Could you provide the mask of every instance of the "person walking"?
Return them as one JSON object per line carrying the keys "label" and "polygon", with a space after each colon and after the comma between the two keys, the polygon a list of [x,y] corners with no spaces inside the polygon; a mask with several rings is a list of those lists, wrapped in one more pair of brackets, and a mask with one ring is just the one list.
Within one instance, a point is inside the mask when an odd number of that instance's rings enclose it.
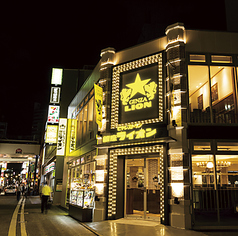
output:
{"label": "person walking", "polygon": [[46,214],[47,214],[48,206],[48,201],[51,196],[52,190],[50,186],[49,186],[47,182],[44,183],[46,184],[42,187],[41,194],[41,213],[44,213],[44,209]]}
{"label": "person walking", "polygon": [[19,201],[20,200],[21,188],[20,184],[17,184],[17,201]]}

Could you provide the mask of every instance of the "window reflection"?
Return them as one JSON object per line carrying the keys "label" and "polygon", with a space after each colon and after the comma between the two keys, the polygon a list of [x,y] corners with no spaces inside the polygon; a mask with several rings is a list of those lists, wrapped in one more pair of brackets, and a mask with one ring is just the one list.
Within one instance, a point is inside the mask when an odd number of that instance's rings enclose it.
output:
{"label": "window reflection", "polygon": [[234,89],[234,83],[233,85],[234,77],[233,69],[234,68],[230,67],[210,66],[211,80],[211,91],[212,105],[214,120],[215,123],[234,123],[235,121],[235,111],[234,100],[235,96]]}
{"label": "window reflection", "polygon": [[194,151],[210,151],[211,149],[211,143],[209,142],[194,142],[193,145],[194,145],[193,148],[194,146]]}
{"label": "window reflection", "polygon": [[188,66],[189,88],[189,100],[190,114],[191,122],[196,123],[210,123],[210,99],[209,78],[209,74],[208,67],[206,66]]}
{"label": "window reflection", "polygon": [[238,191],[238,155],[192,155],[192,166],[193,188],[193,202],[194,218],[197,223],[201,222],[205,222],[209,220],[209,222],[237,222]]}
{"label": "window reflection", "polygon": [[216,158],[216,167],[218,183],[218,188],[227,188],[227,187],[231,188],[238,187],[238,156],[236,155],[217,155]]}
{"label": "window reflection", "polygon": [[[209,66],[188,65],[189,89],[189,100],[190,118],[190,122],[195,123],[211,123],[211,118],[214,123],[237,123],[237,109],[235,103],[235,85],[234,83],[235,79],[234,67],[216,66]],[[209,79],[209,69],[210,71],[210,82]],[[210,104],[213,106],[211,110]]]}
{"label": "window reflection", "polygon": [[220,151],[238,151],[238,143],[236,142],[217,142],[217,150]]}
{"label": "window reflection", "polygon": [[92,97],[83,107],[83,103],[82,106],[81,105],[79,113],[77,116],[77,136],[76,145],[77,147],[81,145],[85,142],[89,140],[94,138],[96,133],[96,128],[95,119],[94,97]]}

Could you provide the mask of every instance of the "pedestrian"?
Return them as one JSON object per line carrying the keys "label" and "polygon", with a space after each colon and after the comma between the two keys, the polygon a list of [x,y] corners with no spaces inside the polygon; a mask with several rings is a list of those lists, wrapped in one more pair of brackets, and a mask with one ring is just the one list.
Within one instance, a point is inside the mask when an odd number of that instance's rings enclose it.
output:
{"label": "pedestrian", "polygon": [[24,194],[26,200],[27,198],[28,192],[28,188],[29,190],[27,183],[24,187]]}
{"label": "pedestrian", "polygon": [[44,183],[42,182],[39,188],[39,193],[41,199],[42,197],[42,190]]}
{"label": "pedestrian", "polygon": [[20,184],[17,184],[17,201],[19,201],[20,200],[21,188]]}
{"label": "pedestrian", "polygon": [[50,197],[51,199],[52,190],[50,186],[49,186],[47,182],[45,182],[45,184],[42,189],[41,194],[42,195],[41,200],[41,213],[44,213],[44,209],[46,214],[47,214],[48,206],[48,201]]}
{"label": "pedestrian", "polygon": [[23,185],[22,183],[21,188],[22,197],[24,197],[24,192],[25,188],[24,187],[24,183]]}

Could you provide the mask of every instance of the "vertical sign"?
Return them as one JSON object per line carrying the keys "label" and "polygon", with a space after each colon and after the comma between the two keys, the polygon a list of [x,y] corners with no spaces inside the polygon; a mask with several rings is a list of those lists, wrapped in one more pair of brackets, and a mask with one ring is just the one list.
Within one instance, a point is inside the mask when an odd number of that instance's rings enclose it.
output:
{"label": "vertical sign", "polygon": [[60,101],[60,87],[51,87],[51,90],[50,103],[59,103]]}
{"label": "vertical sign", "polygon": [[60,106],[57,106],[49,105],[48,116],[48,122],[53,123],[58,123],[59,121],[59,114]]}
{"label": "vertical sign", "polygon": [[102,125],[102,113],[103,97],[103,89],[99,86],[95,84],[94,83],[95,99],[96,115],[96,122],[99,126],[101,129]]}
{"label": "vertical sign", "polygon": [[59,122],[58,137],[57,146],[57,150],[56,155],[60,156],[64,156],[65,152],[66,139],[66,135],[67,119],[65,118],[60,118]]}
{"label": "vertical sign", "polygon": [[72,119],[71,122],[71,127],[70,142],[70,152],[75,150],[76,148],[76,131],[77,123],[75,122],[78,122],[74,119]]}
{"label": "vertical sign", "polygon": [[62,84],[62,79],[63,69],[58,68],[54,68],[53,67],[52,72],[51,84],[60,85]]}
{"label": "vertical sign", "polygon": [[57,143],[57,136],[58,126],[56,125],[47,125],[46,137],[45,138],[45,143]]}

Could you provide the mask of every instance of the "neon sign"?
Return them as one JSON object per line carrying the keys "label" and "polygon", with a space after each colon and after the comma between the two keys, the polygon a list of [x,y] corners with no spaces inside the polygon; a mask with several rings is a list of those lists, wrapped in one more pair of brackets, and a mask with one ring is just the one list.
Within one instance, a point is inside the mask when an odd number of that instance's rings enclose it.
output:
{"label": "neon sign", "polygon": [[142,129],[142,128],[138,130],[133,130],[128,132],[126,131],[122,131],[118,132],[115,134],[103,136],[103,143],[114,142],[118,141],[142,139],[152,137],[157,134],[157,130],[155,127],[154,129],[150,128]]}
{"label": "neon sign", "polygon": [[[151,78],[143,80],[142,81],[139,73],[137,73],[134,83],[130,83],[125,85],[130,89],[125,88],[123,89],[122,90],[120,94],[122,103],[125,106],[124,109],[125,112],[136,110],[138,110],[149,107],[152,107],[152,103],[151,100],[153,100],[157,91],[157,85],[154,81],[150,82]],[[131,99],[138,93],[141,95],[143,95],[143,97],[139,97],[134,99]]]}
{"label": "neon sign", "polygon": [[152,119],[158,118],[158,64],[152,65],[139,70],[134,71],[134,70],[126,72],[121,74],[120,80],[121,88],[119,94],[119,123],[123,125],[124,124],[133,124],[134,122],[138,122],[143,120]]}

